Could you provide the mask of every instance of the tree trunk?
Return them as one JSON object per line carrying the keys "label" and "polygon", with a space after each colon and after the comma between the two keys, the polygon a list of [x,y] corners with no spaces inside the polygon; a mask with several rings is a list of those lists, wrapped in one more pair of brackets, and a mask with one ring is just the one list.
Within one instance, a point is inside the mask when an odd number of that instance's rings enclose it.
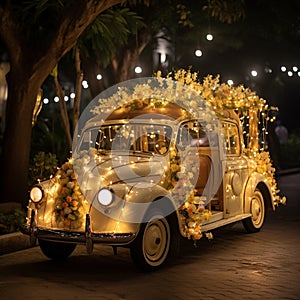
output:
{"label": "tree trunk", "polygon": [[[40,86],[56,65],[61,57],[74,47],[79,36],[96,17],[98,14],[112,6],[121,2],[121,0],[101,0],[97,1],[89,0],[80,1],[70,7],[66,6],[59,24],[51,36],[45,35],[44,39],[40,40],[36,47],[28,47],[30,41],[24,41],[25,36],[24,32],[28,33],[32,28],[26,24],[22,24],[11,8],[10,1],[5,1],[6,5],[0,5],[0,38],[9,55],[11,70],[7,81],[8,85],[8,96],[6,110],[6,120],[2,151],[2,161],[0,170],[1,174],[1,192],[0,202],[19,202],[24,204],[28,197],[28,174],[30,151],[32,123],[33,112]],[[34,38],[34,34],[30,37]]]}
{"label": "tree trunk", "polygon": [[30,151],[32,120],[33,110],[36,102],[36,98],[39,88],[35,82],[28,80],[25,75],[21,77],[11,73],[9,75],[8,98],[6,110],[6,125],[3,143],[3,158],[5,158],[2,163],[2,174],[4,173],[5,178],[1,177],[4,183],[1,192],[0,202],[18,202],[24,205],[27,200],[26,194],[23,192],[28,191],[28,175]]}
{"label": "tree trunk", "polygon": [[[100,80],[97,79],[97,76],[100,72],[100,68],[96,61],[90,57],[87,57],[83,55],[81,57],[82,61],[82,65],[84,73],[88,80],[89,86],[91,92],[92,98],[94,98],[100,94],[105,88],[108,85],[109,79],[107,79],[107,74],[104,73],[104,70],[101,71],[101,75],[104,77]],[[105,80],[107,84],[105,86]]]}
{"label": "tree trunk", "polygon": [[117,57],[112,58],[112,65],[114,74],[114,78],[116,82],[117,83],[125,81],[129,79],[130,78],[133,71],[132,69],[134,66],[137,60],[138,56],[138,54],[136,50],[132,51],[131,49],[127,49],[124,53],[120,61]]}
{"label": "tree trunk", "polygon": [[54,77],[53,75],[57,94],[58,94],[59,100],[60,110],[62,125],[63,128],[66,136],[68,148],[68,151],[71,151],[72,147],[72,138],[70,128],[69,118],[68,116],[66,104],[64,98],[65,94],[62,87],[59,82],[56,74]]}
{"label": "tree trunk", "polygon": [[151,34],[146,30],[140,34],[140,39],[139,43],[136,47],[132,46],[137,42],[133,41],[125,48],[121,50],[118,55],[112,58],[112,66],[114,74],[114,78],[117,83],[125,81],[131,78],[133,73],[133,68],[137,61],[139,56],[147,45],[151,39]]}
{"label": "tree trunk", "polygon": [[76,75],[75,92],[75,96],[73,110],[73,130],[72,134],[74,134],[78,121],[80,113],[80,106],[82,87],[83,73],[81,67],[80,51],[78,47],[76,45],[75,50],[75,63]]}

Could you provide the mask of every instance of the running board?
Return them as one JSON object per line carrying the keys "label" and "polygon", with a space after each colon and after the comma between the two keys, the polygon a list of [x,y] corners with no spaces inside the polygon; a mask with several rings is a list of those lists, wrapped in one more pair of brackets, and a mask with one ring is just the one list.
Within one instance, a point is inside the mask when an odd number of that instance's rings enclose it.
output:
{"label": "running board", "polygon": [[201,230],[203,232],[207,232],[212,230],[229,224],[234,223],[246,218],[251,217],[251,214],[249,213],[247,214],[242,214],[231,217],[208,223],[202,225]]}

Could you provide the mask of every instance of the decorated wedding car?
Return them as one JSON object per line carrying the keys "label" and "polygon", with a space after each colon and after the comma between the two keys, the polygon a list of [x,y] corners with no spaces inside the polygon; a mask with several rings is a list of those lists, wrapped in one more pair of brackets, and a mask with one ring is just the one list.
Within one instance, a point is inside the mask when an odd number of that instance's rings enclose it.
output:
{"label": "decorated wedding car", "polygon": [[88,253],[92,253],[94,244],[99,243],[113,247],[115,254],[118,247],[129,247],[133,263],[145,270],[156,269],[178,253],[181,238],[191,239],[195,244],[203,237],[212,238],[212,230],[241,220],[246,232],[257,232],[262,228],[267,210],[275,210],[276,206],[285,202],[277,187],[272,164],[267,147],[268,124],[272,121],[271,108],[252,91],[242,86],[235,87],[220,83],[219,77],[207,76],[200,84],[196,74],[190,71],[180,70],[171,77],[163,78],[159,74],[154,78],[118,86],[108,93],[95,99],[80,119],[73,144],[72,157],[58,169],[57,173],[48,180],[39,182],[31,188],[27,219],[23,232],[29,235],[33,246],[37,241],[43,253],[51,259],[62,259],[68,257],[74,250],[77,244],[85,244]]}

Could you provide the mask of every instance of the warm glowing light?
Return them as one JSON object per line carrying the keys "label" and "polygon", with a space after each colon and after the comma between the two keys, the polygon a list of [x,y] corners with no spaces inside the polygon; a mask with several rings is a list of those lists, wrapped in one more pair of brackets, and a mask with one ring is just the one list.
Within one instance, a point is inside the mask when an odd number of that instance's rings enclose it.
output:
{"label": "warm glowing light", "polygon": [[87,89],[88,87],[88,82],[85,80],[83,80],[82,83],[83,88]]}
{"label": "warm glowing light", "polygon": [[166,62],[167,57],[165,53],[161,53],[160,56],[160,62],[162,63]]}
{"label": "warm glowing light", "polygon": [[234,84],[233,80],[229,79],[227,82],[228,85],[230,86]]}
{"label": "warm glowing light", "polygon": [[287,68],[285,66],[281,66],[281,70],[282,72],[286,72]]}
{"label": "warm glowing light", "polygon": [[111,191],[108,189],[104,188],[100,190],[98,194],[98,199],[99,203],[105,206],[106,206],[110,205],[113,201],[113,195]]}
{"label": "warm glowing light", "polygon": [[44,98],[43,101],[44,104],[48,104],[49,103],[49,99],[48,98]]}
{"label": "warm glowing light", "polygon": [[200,49],[198,49],[195,51],[195,54],[197,57],[201,57],[203,53],[202,52]]}
{"label": "warm glowing light", "polygon": [[30,192],[30,196],[31,200],[35,202],[39,202],[43,197],[43,192],[40,187],[33,187]]}
{"label": "warm glowing light", "polygon": [[74,99],[75,97],[75,93],[71,93],[70,96],[71,99]]}
{"label": "warm glowing light", "polygon": [[213,35],[209,33],[206,35],[206,39],[209,41],[212,41],[213,39]]}
{"label": "warm glowing light", "polygon": [[140,66],[136,66],[138,67],[135,67],[135,73],[139,74],[142,73],[142,68]]}
{"label": "warm glowing light", "polygon": [[251,73],[252,76],[255,77],[259,74],[258,73],[256,70],[252,70]]}
{"label": "warm glowing light", "polygon": [[270,73],[268,74],[272,73],[272,69],[269,67],[265,67],[265,69],[264,69],[266,73]]}

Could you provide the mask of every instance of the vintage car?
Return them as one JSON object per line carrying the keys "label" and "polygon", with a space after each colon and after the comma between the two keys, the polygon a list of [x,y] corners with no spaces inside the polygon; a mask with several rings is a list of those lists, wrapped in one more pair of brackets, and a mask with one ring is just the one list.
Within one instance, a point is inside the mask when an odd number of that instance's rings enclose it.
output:
{"label": "vintage car", "polygon": [[247,232],[258,232],[263,226],[267,209],[275,209],[276,201],[272,184],[274,180],[265,168],[270,161],[267,152],[259,153],[253,157],[246,152],[248,145],[244,145],[245,133],[239,117],[233,109],[224,109],[216,112],[220,126],[211,131],[207,120],[196,118],[177,104],[171,102],[156,106],[151,104],[152,99],[145,99],[139,103],[134,103],[130,109],[122,107],[117,108],[103,121],[97,115],[84,124],[71,160],[63,165],[55,176],[46,181],[40,182],[31,189],[27,221],[22,232],[30,236],[32,244],[38,243],[43,253],[51,259],[62,259],[68,257],[78,244],[85,244],[88,252],[92,252],[94,243],[99,243],[112,246],[115,252],[118,247],[129,247],[133,263],[145,270],[154,270],[163,265],[168,259],[177,256],[181,238],[188,238],[196,242],[203,236],[211,237],[212,230],[241,220]]}

